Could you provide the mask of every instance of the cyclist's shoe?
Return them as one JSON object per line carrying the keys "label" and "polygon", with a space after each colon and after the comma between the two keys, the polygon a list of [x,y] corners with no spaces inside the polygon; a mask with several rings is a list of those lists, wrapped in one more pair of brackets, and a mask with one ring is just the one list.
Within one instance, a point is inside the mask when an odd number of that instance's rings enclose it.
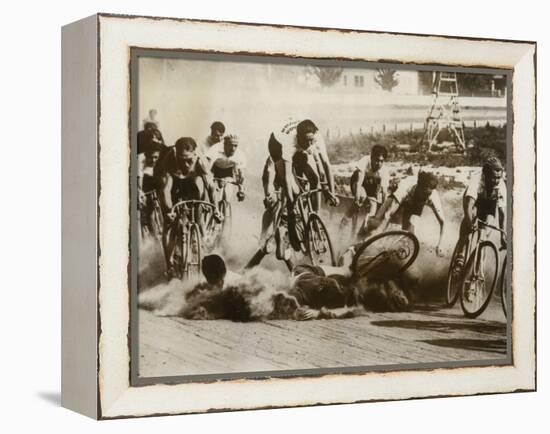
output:
{"label": "cyclist's shoe", "polygon": [[215,209],[213,213],[213,218],[216,223],[221,223],[224,217],[223,216],[219,211],[218,209]]}
{"label": "cyclist's shoe", "polygon": [[472,281],[466,281],[464,285],[466,286],[464,287],[465,293],[465,300],[471,303],[477,298],[478,294],[478,287],[475,281],[471,280]]}
{"label": "cyclist's shoe", "polygon": [[266,254],[270,254],[276,250],[276,243],[275,236],[271,235],[269,236],[263,236],[260,240],[260,247],[262,251]]}
{"label": "cyclist's shoe", "polygon": [[453,269],[452,273],[455,278],[461,274],[464,266],[464,258],[461,256],[457,256],[454,261],[453,265]]}
{"label": "cyclist's shoe", "polygon": [[169,281],[176,277],[176,275],[175,270],[173,266],[170,266],[164,273],[167,280]]}

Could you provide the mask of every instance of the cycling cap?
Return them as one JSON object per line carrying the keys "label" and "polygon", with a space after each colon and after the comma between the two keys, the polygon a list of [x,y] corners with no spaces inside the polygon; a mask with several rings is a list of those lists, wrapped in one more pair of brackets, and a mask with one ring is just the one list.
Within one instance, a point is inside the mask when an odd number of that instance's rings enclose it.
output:
{"label": "cycling cap", "polygon": [[234,143],[238,144],[239,143],[239,139],[237,135],[233,134],[229,134],[224,137],[224,142],[227,143]]}
{"label": "cycling cap", "polygon": [[483,169],[486,170],[502,171],[503,170],[503,166],[500,160],[496,157],[493,156],[486,159],[483,165]]}

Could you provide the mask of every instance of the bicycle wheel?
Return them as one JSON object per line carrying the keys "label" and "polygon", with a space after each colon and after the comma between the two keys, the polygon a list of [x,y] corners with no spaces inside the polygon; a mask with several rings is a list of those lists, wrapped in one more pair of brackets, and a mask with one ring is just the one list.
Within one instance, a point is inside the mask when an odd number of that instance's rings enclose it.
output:
{"label": "bicycle wheel", "polygon": [[352,271],[363,277],[367,277],[373,280],[384,280],[390,278],[394,278],[399,274],[406,270],[415,260],[419,252],[419,242],[415,235],[410,232],[399,230],[395,230],[378,234],[364,241],[357,249],[352,265]]}
{"label": "bicycle wheel", "polygon": [[179,279],[183,279],[185,273],[187,257],[187,237],[185,233],[183,224],[180,222],[174,230],[176,231],[175,236],[175,240],[174,249],[172,253],[172,266],[174,271],[176,275]]}
{"label": "bicycle wheel", "polygon": [[296,237],[299,244],[299,247],[302,254],[307,255],[309,251],[307,243],[307,233],[308,221],[306,224],[305,216],[309,215],[309,207],[304,206],[302,201],[299,202],[298,210],[295,214],[294,225]]}
{"label": "bicycle wheel", "polygon": [[460,250],[458,241],[453,252],[449,266],[447,279],[446,298],[446,302],[448,307],[452,307],[458,299],[460,293],[462,272],[458,273],[455,272],[455,264],[456,258]]}
{"label": "bicycle wheel", "polygon": [[491,296],[498,279],[498,253],[494,244],[490,241],[483,241],[478,245],[477,250],[473,251],[468,260],[463,271],[461,281],[461,303],[462,309],[466,317],[474,318],[480,315],[486,308],[490,301]]}
{"label": "bicycle wheel", "polygon": [[221,242],[227,242],[230,240],[232,229],[232,212],[231,205],[228,201],[224,200],[220,202],[220,213],[223,217],[222,225],[220,234]]}
{"label": "bicycle wheel", "polygon": [[505,315],[507,317],[508,294],[507,270],[507,256],[505,256],[503,261],[501,274],[500,277],[500,292],[502,308]]}
{"label": "bicycle wheel", "polygon": [[155,206],[152,216],[151,215],[152,221],[152,226],[154,230],[153,236],[158,240],[160,240],[162,236],[163,226],[163,220],[162,213],[160,209],[160,208]]}
{"label": "bicycle wheel", "polygon": [[306,238],[307,252],[311,260],[314,265],[330,265],[335,266],[336,262],[332,243],[328,232],[325,225],[320,217],[315,213],[310,214],[306,230]]}
{"label": "bicycle wheel", "polygon": [[199,227],[197,224],[192,224],[189,229],[187,236],[188,241],[187,246],[186,265],[185,269],[186,273],[186,278],[190,280],[199,278],[201,271],[201,237]]}

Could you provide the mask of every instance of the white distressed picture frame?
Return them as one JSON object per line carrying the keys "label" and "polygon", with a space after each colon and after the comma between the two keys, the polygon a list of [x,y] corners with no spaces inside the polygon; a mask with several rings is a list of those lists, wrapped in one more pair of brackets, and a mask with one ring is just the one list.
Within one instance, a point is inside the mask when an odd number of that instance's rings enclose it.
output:
{"label": "white distressed picture frame", "polygon": [[[536,45],[531,42],[504,41],[357,31],[106,15],[98,14],[63,28],[63,238],[62,405],[97,419],[277,407],[529,391],[536,389],[535,294],[535,260],[536,218],[535,207]],[[337,374],[256,380],[246,379],[132,387],[130,381],[129,201],[130,137],[130,47],[225,53],[244,53],[296,57],[457,66],[513,69],[512,91],[513,116],[513,260],[512,365]]]}

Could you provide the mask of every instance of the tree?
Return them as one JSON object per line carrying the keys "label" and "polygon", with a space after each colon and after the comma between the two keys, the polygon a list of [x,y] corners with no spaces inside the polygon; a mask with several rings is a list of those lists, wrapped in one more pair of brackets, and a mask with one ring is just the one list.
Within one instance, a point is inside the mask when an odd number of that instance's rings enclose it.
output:
{"label": "tree", "polygon": [[343,72],[343,68],[339,67],[329,67],[313,66],[309,66],[309,72],[318,77],[321,86],[326,87],[330,87],[339,81]]}
{"label": "tree", "polygon": [[392,69],[386,68],[378,69],[374,77],[374,81],[384,90],[391,92],[393,88],[397,86],[399,82],[397,78],[397,71]]}

